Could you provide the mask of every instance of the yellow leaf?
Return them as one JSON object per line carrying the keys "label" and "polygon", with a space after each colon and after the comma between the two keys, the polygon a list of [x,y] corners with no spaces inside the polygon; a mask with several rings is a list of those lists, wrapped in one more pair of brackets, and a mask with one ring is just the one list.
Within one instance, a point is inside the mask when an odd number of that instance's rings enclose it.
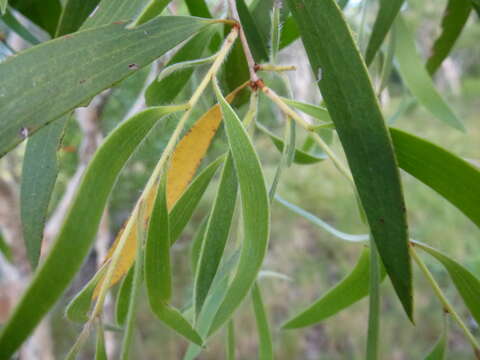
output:
{"label": "yellow leaf", "polygon": [[[180,198],[194,176],[211,143],[213,138],[217,131],[222,119],[221,110],[218,104],[211,108],[197,120],[191,128],[178,143],[173,153],[167,176],[167,205],[169,210],[171,210],[176,201]],[[133,264],[136,258],[137,224],[137,219],[128,219],[134,222],[114,272],[111,282],[111,286],[117,283],[128,271]],[[145,214],[146,220],[151,215],[158,186],[153,186],[150,191],[146,196],[146,203]],[[123,232],[123,227],[117,235],[115,241],[109,250],[106,257],[105,262],[109,261],[115,250]],[[228,102],[232,102],[237,94],[247,85],[243,84],[229,94],[226,98]],[[99,292],[103,281],[99,281],[92,297],[96,298]]]}

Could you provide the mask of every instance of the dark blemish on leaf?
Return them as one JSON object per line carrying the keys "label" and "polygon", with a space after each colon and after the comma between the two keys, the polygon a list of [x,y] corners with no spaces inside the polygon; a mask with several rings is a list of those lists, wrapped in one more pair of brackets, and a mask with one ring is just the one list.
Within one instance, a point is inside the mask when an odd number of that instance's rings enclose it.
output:
{"label": "dark blemish on leaf", "polygon": [[138,65],[134,63],[130,64],[129,63],[128,68],[131,70],[138,70],[140,68],[139,65]]}
{"label": "dark blemish on leaf", "polygon": [[27,138],[29,134],[29,129],[26,127],[22,127],[19,132],[20,137],[23,139]]}
{"label": "dark blemish on leaf", "polygon": [[379,221],[380,223],[384,224],[385,222],[384,218],[380,218]]}
{"label": "dark blemish on leaf", "polygon": [[87,80],[83,79],[78,82],[81,84],[85,83],[85,81]]}

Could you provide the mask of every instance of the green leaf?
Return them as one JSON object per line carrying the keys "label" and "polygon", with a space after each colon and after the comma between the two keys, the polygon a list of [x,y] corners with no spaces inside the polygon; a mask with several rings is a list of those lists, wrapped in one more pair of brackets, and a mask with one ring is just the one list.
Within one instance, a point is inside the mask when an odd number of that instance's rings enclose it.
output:
{"label": "green leaf", "polygon": [[[192,75],[194,71],[193,67],[174,72],[159,80],[155,80],[147,87],[145,94],[145,100],[148,106],[168,104],[172,102],[185,86]],[[194,36],[180,49],[175,54],[166,65],[166,67],[183,62],[197,59],[205,56],[209,53],[209,49],[204,45],[209,42],[212,36],[212,32],[207,29]]]}
{"label": "green leaf", "polygon": [[115,307],[115,317],[116,323],[120,326],[124,326],[127,317],[130,299],[132,292],[133,279],[135,266],[132,266],[129,270],[127,274],[122,281],[117,295]]}
{"label": "green leaf", "polygon": [[92,301],[92,297],[96,286],[98,282],[102,277],[105,273],[105,267],[98,271],[95,275],[70,302],[67,306],[65,310],[65,315],[67,319],[73,322],[82,323],[86,323],[89,319],[89,313]]}
{"label": "green leaf", "polygon": [[[23,140],[26,132],[32,134],[43,126],[89,100],[96,94],[132,74],[206,25],[204,20],[187,17],[176,16],[174,17],[161,17],[132,30],[126,28],[124,24],[113,24],[80,32],[47,42],[24,51],[0,64],[0,113],[4,114],[0,120],[0,156]],[[52,55],[56,57],[55,63],[51,62]],[[116,56],[108,56],[113,52]]]}
{"label": "green leaf", "polygon": [[448,343],[448,319],[446,314],[444,314],[443,329],[441,335],[436,343],[430,352],[425,358],[425,360],[445,360],[447,351]]}
{"label": "green leaf", "polygon": [[257,329],[259,336],[259,349],[258,360],[273,360],[273,347],[271,334],[267,316],[262,298],[262,295],[257,281],[252,288],[252,302],[254,310]]}
{"label": "green leaf", "polygon": [[409,29],[400,14],[396,21],[396,34],[397,38],[396,47],[396,57],[398,64],[398,69],[405,84],[411,92],[423,106],[435,116],[435,117],[458,130],[465,131],[463,124],[457,117],[435,88],[433,82],[416,50],[414,39]]}
{"label": "green leaf", "polygon": [[146,245],[145,250],[145,277],[148,296],[151,309],[158,318],[168,326],[192,342],[198,345],[202,345],[203,341],[200,336],[193,328],[189,322],[184,318],[180,312],[168,304],[172,296],[172,287],[170,259],[170,234],[169,217],[165,190],[166,186],[166,172],[161,179],[149,225]]}
{"label": "green leaf", "polygon": [[188,8],[189,12],[192,16],[196,16],[206,18],[212,18],[212,16],[206,3],[205,0],[185,0],[185,2]]}
{"label": "green leaf", "polygon": [[60,18],[58,26],[56,30],[56,37],[75,32],[81,27],[84,22],[96,7],[101,0],[68,0],[65,4]]}
{"label": "green leaf", "polygon": [[259,63],[262,61],[268,60],[268,51],[266,45],[267,43],[262,38],[260,33],[250,11],[246,5],[244,0],[235,0],[237,7],[241,23],[243,28],[250,48],[253,56],[256,62]]}
{"label": "green leaf", "polygon": [[208,294],[212,283],[221,261],[229,234],[234,213],[238,186],[232,155],[227,157],[213,207],[210,214],[201,249],[195,274],[194,287],[194,294],[195,314],[197,318]]}
{"label": "green leaf", "polygon": [[365,56],[365,61],[367,66],[371,64],[377,52],[380,48],[388,32],[391,28],[405,0],[395,0],[383,1],[383,0],[379,2],[380,7],[374,23],[372,32],[370,37]]}
{"label": "green leaf", "polygon": [[109,24],[116,21],[128,21],[133,19],[138,16],[149,0],[101,0],[93,16],[89,17],[82,26],[83,29],[89,29]]}
{"label": "green leaf", "polygon": [[220,164],[225,160],[225,155],[221,155],[217,159],[213,161],[204,169],[198,175],[192,182],[180,198],[175,204],[170,213],[170,233],[171,243],[173,244],[179,237],[192,215]]}
{"label": "green leaf", "polygon": [[205,217],[196,231],[191,243],[190,254],[192,272],[193,272],[194,276],[196,275],[196,271],[198,264],[198,260],[199,260],[203,242],[205,237],[205,232],[208,224],[209,216]]}
{"label": "green leaf", "polygon": [[20,197],[21,201],[21,220],[25,244],[27,252],[27,256],[33,269],[37,268],[43,237],[43,232],[49,204],[58,173],[57,154],[63,135],[68,116],[66,116],[48,126],[43,128],[31,138],[28,140],[22,168],[22,177]]}
{"label": "green leaf", "polygon": [[370,239],[370,258],[369,281],[369,305],[368,326],[366,352],[366,360],[378,360],[380,330],[380,286],[382,279],[383,281],[379,255],[374,242],[373,239]]}
{"label": "green leaf", "polygon": [[55,33],[62,9],[61,1],[57,0],[10,0],[10,4],[28,18],[34,23],[45,30],[53,37]]}
{"label": "green leaf", "polygon": [[0,19],[9,29],[13,31],[23,39],[33,45],[37,45],[41,42],[26,28],[19,22],[9,9],[7,9],[4,15]]}
{"label": "green leaf", "polygon": [[236,348],[235,335],[235,329],[233,320],[230,320],[227,327],[227,334],[226,355],[226,359],[229,360],[235,360],[235,352]]}
{"label": "green leaf", "polygon": [[138,17],[135,21],[135,25],[140,25],[149,21],[162,13],[164,10],[172,0],[149,0],[151,1],[147,4]]}
{"label": "green leaf", "polygon": [[137,214],[137,225],[136,229],[137,233],[136,252],[136,258],[132,278],[132,283],[130,289],[130,294],[128,304],[128,308],[125,321],[125,329],[121,347],[120,360],[126,360],[130,359],[130,353],[131,347],[134,337],[137,310],[140,292],[144,276],[144,246],[146,239],[146,225],[143,220],[145,217],[145,204],[142,203]]}
{"label": "green leaf", "polygon": [[12,250],[5,240],[0,230],[0,252],[8,261],[12,262],[13,258]]}
{"label": "green leaf", "polygon": [[433,45],[430,56],[427,62],[426,67],[429,74],[434,74],[439,68],[450,52],[461,33],[467,21],[472,9],[472,4],[471,0],[449,0],[445,9],[441,25],[442,29],[441,33]]}
{"label": "green leaf", "polygon": [[96,330],[97,334],[95,355],[95,360],[108,360],[106,351],[105,346],[105,341],[103,324],[99,321],[98,321]]}
{"label": "green leaf", "polygon": [[234,111],[226,101],[216,83],[214,83],[217,97],[221,107],[230,148],[239,182],[241,195],[244,230],[244,236],[241,255],[235,275],[230,284],[226,295],[216,315],[209,333],[211,334],[226,322],[248,294],[251,287],[254,283],[264,259],[268,245],[269,233],[270,212],[269,203],[265,181],[259,159],[245,129]]}
{"label": "green leaf", "polygon": [[108,136],[91,161],[84,175],[75,197],[57,238],[53,244],[49,254],[38,270],[7,323],[2,329],[0,335],[0,358],[7,358],[13,354],[60,297],[73,279],[88,253],[96,234],[101,217],[109,195],[120,172],[132,154],[154,125],[166,114],[179,110],[179,106],[170,106],[147,109],[126,121]]}
{"label": "green leaf", "polygon": [[377,245],[381,258],[398,296],[408,316],[412,319],[413,307],[411,263],[408,251],[408,235],[404,201],[400,178],[392,145],[383,117],[366,68],[347,24],[339,8],[333,0],[314,1],[306,0],[288,0],[289,6],[298,25],[314,74],[321,74],[321,79],[317,81],[342,144],[373,236]]}
{"label": "green leaf", "polygon": [[287,18],[282,27],[282,30],[280,36],[280,49],[282,49],[286,47],[292,43],[300,37],[298,26],[292,16],[291,16]]}
{"label": "green leaf", "polygon": [[[334,287],[328,291],[311,305],[287,321],[282,327],[285,329],[292,329],[305,327],[313,325],[330,317],[360,300],[369,294],[370,263],[370,250],[365,247],[354,269]],[[385,278],[385,273],[383,270],[381,279]]]}
{"label": "green leaf", "polygon": [[171,270],[170,259],[170,239],[169,216],[167,207],[166,192],[166,171],[161,177],[149,224],[148,233],[145,248],[145,280],[149,301],[153,310],[157,304],[167,303],[171,300],[172,292]]}
{"label": "green leaf", "polygon": [[[306,165],[311,164],[317,163],[326,159],[327,157],[323,154],[317,155],[309,153],[297,148],[295,148],[293,161],[298,164]],[[284,142],[282,139],[271,132],[268,129],[258,122],[256,122],[257,128],[267,135],[272,141],[275,147],[282,153],[284,146]]]}
{"label": "green leaf", "polygon": [[480,227],[480,186],[480,171],[471,164],[441,147],[423,139],[397,129],[391,128],[390,131],[400,167],[437,192],[460,210],[478,226]]}
{"label": "green leaf", "polygon": [[369,234],[358,234],[360,235],[353,234],[349,234],[338,230],[324,221],[307,211],[287,201],[276,194],[275,199],[276,201],[291,211],[304,218],[311,222],[311,223],[320,227],[332,235],[342,240],[353,242],[363,242],[369,239]]}
{"label": "green leaf", "polygon": [[332,120],[328,112],[328,110],[322,107],[307,103],[305,103],[291,99],[287,98],[282,98],[283,101],[289,105],[303,112],[308,115],[326,123],[321,125],[327,125],[332,122]]}
{"label": "green leaf", "polygon": [[467,269],[447,255],[426,244],[421,243],[417,241],[413,241],[414,245],[417,246],[432,256],[443,265],[448,272],[455,286],[467,307],[470,311],[473,317],[477,323],[480,323],[480,309],[478,305],[480,300],[480,280]]}
{"label": "green leaf", "polygon": [[8,0],[0,0],[0,11],[3,16],[6,12],[8,4]]}

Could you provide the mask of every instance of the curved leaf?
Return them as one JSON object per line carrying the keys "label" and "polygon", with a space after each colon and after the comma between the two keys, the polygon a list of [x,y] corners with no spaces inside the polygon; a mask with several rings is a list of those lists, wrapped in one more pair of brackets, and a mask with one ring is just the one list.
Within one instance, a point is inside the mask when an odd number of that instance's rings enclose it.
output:
{"label": "curved leaf", "polygon": [[[88,101],[96,94],[132,74],[208,24],[204,20],[196,18],[176,16],[174,17],[161,17],[134,29],[127,29],[124,24],[117,23],[79,32],[46,42],[22,52],[0,64],[0,111],[3,115],[0,119],[0,156],[24,139],[26,133],[32,134],[40,128],[78,106]],[[55,62],[50,61],[55,56]]]}
{"label": "curved leaf", "polygon": [[466,131],[461,121],[455,114],[437,91],[434,86],[433,82],[416,50],[414,39],[409,29],[400,14],[396,21],[396,57],[398,64],[398,69],[404,82],[408,88],[421,104],[438,119],[459,130]]}
{"label": "curved leaf", "polygon": [[408,234],[403,193],[393,148],[384,120],[366,68],[351,33],[337,4],[332,0],[313,1],[307,0],[288,0],[289,7],[299,27],[307,54],[314,74],[322,74],[321,79],[317,81],[342,144],[374,239],[383,262],[401,302],[408,316],[412,319],[413,309],[411,264],[408,248]]}
{"label": "curved leaf", "polygon": [[214,204],[210,213],[195,273],[194,288],[194,294],[195,314],[197,318],[199,315],[221,261],[229,234],[234,213],[237,196],[237,191],[238,185],[232,157],[228,156],[224,166],[220,183],[216,196]]}
{"label": "curved leaf", "polygon": [[60,0],[10,0],[9,2],[11,6],[15,8],[37,25],[45,30],[53,37],[55,33],[62,9],[62,5]]}
{"label": "curved leaf", "polygon": [[[116,323],[120,326],[124,325],[127,317],[131,294],[132,290],[134,271],[135,267],[132,266],[122,281],[117,295],[115,307],[115,319]],[[89,297],[92,298],[93,290]]]}
{"label": "curved leaf", "polygon": [[445,254],[427,245],[413,240],[414,245],[419,247],[432,256],[442,264],[448,272],[459,293],[476,322],[480,324],[480,309],[478,305],[480,302],[480,280],[468,270],[460,264]]}
{"label": "curved leaf", "polygon": [[19,302],[8,322],[2,329],[0,335],[0,358],[8,358],[24,341],[59,298],[72,280],[88,253],[95,237],[102,214],[110,193],[118,175],[132,154],[158,120],[166,114],[178,110],[177,106],[152,108],[140,113],[126,121],[108,136],[93,158],[84,176],[58,236],[54,243],[50,252],[44,263],[39,267],[32,281]]}
{"label": "curved leaf", "polygon": [[234,111],[223,97],[216,83],[214,87],[221,107],[231,152],[233,158],[241,193],[244,230],[244,236],[241,255],[236,272],[223,301],[215,317],[209,332],[211,334],[226,322],[248,294],[251,287],[254,283],[264,259],[268,245],[269,233],[270,212],[268,196],[265,181],[259,159],[245,129]]}
{"label": "curved leaf", "polygon": [[[286,322],[282,327],[286,329],[290,329],[306,327],[317,323],[331,316],[348,307],[368,295],[369,291],[370,265],[370,250],[365,247],[354,269],[334,287],[325,293],[321,298]],[[382,281],[385,276],[384,270],[381,275]]]}
{"label": "curved leaf", "polygon": [[101,0],[68,0],[65,4],[60,18],[58,26],[56,30],[56,37],[71,33],[77,31],[92,12],[96,7]]}
{"label": "curved leaf", "polygon": [[480,171],[468,162],[460,158],[439,146],[429,142],[423,139],[397,129],[391,128],[390,131],[400,167],[437,192],[460,210],[478,226],[480,227],[480,177]]}
{"label": "curved leaf", "polygon": [[261,292],[257,281],[252,289],[252,300],[255,316],[257,328],[259,335],[259,349],[258,360],[273,360],[273,347],[269,324],[263,301]]}
{"label": "curved leaf", "polygon": [[365,61],[367,66],[371,64],[377,52],[381,46],[384,40],[403,4],[405,0],[390,0],[388,1],[379,1],[380,8],[374,24],[365,55]]}
{"label": "curved leaf", "polygon": [[437,342],[434,346],[430,352],[425,358],[424,360],[445,360],[446,358],[447,349],[448,343],[448,319],[446,314],[445,313],[444,317],[442,333]]}
{"label": "curved leaf", "polygon": [[431,53],[426,65],[427,70],[429,74],[433,74],[436,72],[450,52],[461,33],[469,17],[472,7],[471,0],[449,0],[443,16],[441,27],[442,27],[442,31],[440,35],[436,40],[432,48]]}
{"label": "curved leaf", "polygon": [[185,2],[188,8],[189,12],[192,16],[197,16],[207,18],[212,18],[211,14],[205,0],[185,0]]}

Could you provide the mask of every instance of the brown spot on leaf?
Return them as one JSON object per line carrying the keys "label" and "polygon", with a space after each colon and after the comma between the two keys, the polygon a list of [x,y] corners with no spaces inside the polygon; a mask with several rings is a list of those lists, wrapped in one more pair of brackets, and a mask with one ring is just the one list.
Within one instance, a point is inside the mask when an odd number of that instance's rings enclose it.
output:
{"label": "brown spot on leaf", "polygon": [[133,64],[129,64],[128,67],[130,70],[138,70],[140,68],[138,64],[132,63]]}

